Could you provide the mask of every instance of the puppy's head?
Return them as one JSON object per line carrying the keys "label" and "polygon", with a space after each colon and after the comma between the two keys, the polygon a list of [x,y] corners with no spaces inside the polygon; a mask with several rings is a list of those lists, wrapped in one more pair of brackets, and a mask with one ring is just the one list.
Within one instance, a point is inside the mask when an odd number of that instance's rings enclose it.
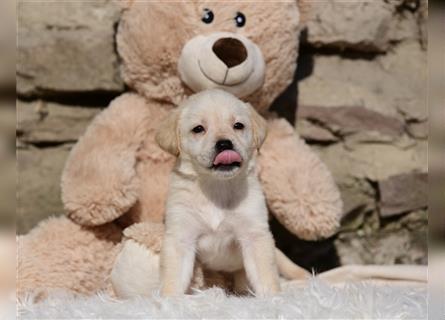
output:
{"label": "puppy's head", "polygon": [[245,168],[250,160],[255,150],[261,146],[266,136],[266,124],[264,120],[250,105],[243,102],[227,92],[219,90],[207,90],[194,95],[184,102],[179,108],[172,112],[160,126],[156,138],[158,143],[162,149],[174,155],[189,160],[198,174],[209,174],[222,179],[227,179],[235,176]]}

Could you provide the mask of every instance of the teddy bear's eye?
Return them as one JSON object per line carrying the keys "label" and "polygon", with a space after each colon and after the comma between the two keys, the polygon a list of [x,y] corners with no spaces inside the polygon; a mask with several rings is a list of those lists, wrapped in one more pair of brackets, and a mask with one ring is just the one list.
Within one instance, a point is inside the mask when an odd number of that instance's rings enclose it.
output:
{"label": "teddy bear's eye", "polygon": [[237,13],[234,19],[237,26],[238,27],[242,27],[244,26],[246,22],[246,18],[244,14],[240,12],[237,12]]}
{"label": "teddy bear's eye", "polygon": [[209,24],[213,21],[214,17],[214,16],[213,12],[209,9],[205,8],[203,14],[202,19],[201,19],[203,23]]}
{"label": "teddy bear's eye", "polygon": [[197,134],[205,131],[204,127],[201,125],[199,125],[197,126],[192,129],[192,132]]}

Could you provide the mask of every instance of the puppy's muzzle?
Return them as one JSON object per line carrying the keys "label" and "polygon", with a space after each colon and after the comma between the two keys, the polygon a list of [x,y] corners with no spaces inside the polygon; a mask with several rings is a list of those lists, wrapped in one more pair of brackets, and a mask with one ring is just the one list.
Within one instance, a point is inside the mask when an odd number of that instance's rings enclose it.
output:
{"label": "puppy's muzzle", "polygon": [[216,155],[213,164],[212,168],[214,169],[227,171],[241,166],[242,160],[241,155],[236,151],[234,149],[232,141],[227,139],[221,139],[216,142],[215,147]]}

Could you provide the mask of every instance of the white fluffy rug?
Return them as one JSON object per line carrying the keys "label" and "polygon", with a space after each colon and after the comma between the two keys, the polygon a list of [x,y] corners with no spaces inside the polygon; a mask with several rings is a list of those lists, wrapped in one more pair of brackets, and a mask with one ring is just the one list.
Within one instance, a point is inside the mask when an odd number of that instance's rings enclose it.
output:
{"label": "white fluffy rug", "polygon": [[139,298],[123,301],[119,301],[102,294],[90,297],[74,297],[68,294],[60,293],[53,295],[47,300],[41,303],[33,304],[30,299],[20,302],[18,307],[19,319],[149,319],[157,318],[194,319],[198,318],[215,319],[327,319],[427,319],[427,293],[426,286],[411,287],[398,285],[386,286],[365,283],[331,286],[318,279],[312,279],[304,284],[285,284],[282,291],[279,295],[266,299],[247,297],[226,296],[222,289],[214,288],[179,298],[166,299],[155,295],[153,298]]}

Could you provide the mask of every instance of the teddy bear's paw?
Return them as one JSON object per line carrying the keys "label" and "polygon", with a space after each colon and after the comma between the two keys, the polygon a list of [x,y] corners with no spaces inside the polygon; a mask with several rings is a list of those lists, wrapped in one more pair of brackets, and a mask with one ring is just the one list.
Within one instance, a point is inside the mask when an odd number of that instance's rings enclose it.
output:
{"label": "teddy bear's paw", "polygon": [[163,223],[141,222],[132,225],[124,230],[124,235],[126,239],[132,240],[147,248],[149,248],[151,252],[158,254],[160,253],[165,228]]}
{"label": "teddy bear's paw", "polygon": [[68,204],[65,205],[65,209],[67,212],[68,217],[77,223],[84,226],[97,226],[105,224],[110,222],[121,216],[126,210],[122,210],[122,207],[117,207],[109,204],[107,205],[103,205],[94,203],[89,205],[85,207],[81,206],[74,208]]}
{"label": "teddy bear's paw", "polygon": [[134,240],[128,238],[124,243],[121,251],[116,260],[111,273],[111,280],[114,292],[118,298],[128,298],[138,296],[148,296],[159,290],[160,282],[160,256]]}
{"label": "teddy bear's paw", "polygon": [[87,199],[74,194],[69,197],[67,195],[64,199],[64,206],[69,218],[81,225],[88,226],[98,226],[112,221],[120,217],[132,207],[137,200],[138,195],[136,187],[129,187],[125,190],[106,193],[102,190],[99,195],[90,194]]}

